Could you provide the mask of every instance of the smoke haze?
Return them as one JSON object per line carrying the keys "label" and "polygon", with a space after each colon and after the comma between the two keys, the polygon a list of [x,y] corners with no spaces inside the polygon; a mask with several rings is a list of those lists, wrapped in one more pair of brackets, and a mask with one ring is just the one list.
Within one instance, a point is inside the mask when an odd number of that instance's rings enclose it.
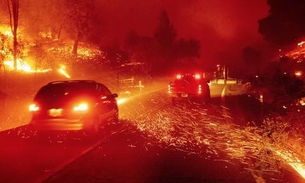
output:
{"label": "smoke haze", "polygon": [[158,20],[161,10],[166,10],[173,26],[177,31],[177,37],[186,39],[193,38],[200,40],[201,44],[201,61],[211,64],[216,64],[225,58],[230,60],[227,62],[240,62],[242,50],[245,46],[251,46],[260,50],[265,43],[262,37],[258,32],[258,20],[267,16],[269,7],[268,6],[266,0],[215,0],[211,1],[195,0],[190,0],[186,1],[180,0],[145,0],[140,1],[136,0],[102,0],[99,5],[99,9],[102,13],[105,26],[105,33],[110,40],[115,41],[122,41],[130,30],[135,30],[140,36],[152,36],[158,24]]}

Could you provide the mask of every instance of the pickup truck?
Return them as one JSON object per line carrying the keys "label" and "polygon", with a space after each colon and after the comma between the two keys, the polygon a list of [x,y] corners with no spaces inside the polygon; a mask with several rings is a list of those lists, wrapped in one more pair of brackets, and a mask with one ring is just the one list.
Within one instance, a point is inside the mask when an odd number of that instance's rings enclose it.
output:
{"label": "pickup truck", "polygon": [[168,93],[172,100],[172,104],[175,105],[180,101],[186,100],[194,102],[205,103],[209,102],[210,98],[210,89],[208,83],[208,81],[199,74],[188,73],[184,74],[177,74],[175,80],[170,82],[168,85]]}

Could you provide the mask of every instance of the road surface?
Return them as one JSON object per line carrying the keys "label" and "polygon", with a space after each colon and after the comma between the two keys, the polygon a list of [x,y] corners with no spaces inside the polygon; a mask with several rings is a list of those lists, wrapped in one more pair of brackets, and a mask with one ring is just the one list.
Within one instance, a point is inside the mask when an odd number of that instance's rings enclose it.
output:
{"label": "road surface", "polygon": [[[0,151],[0,182],[49,182],[130,182],[142,183],[151,182],[186,182],[190,183],[197,182],[289,182],[296,183],[304,180],[287,165],[282,165],[283,160],[274,152],[282,152],[270,145],[268,138],[264,139],[257,128],[248,124],[248,120],[244,119],[245,112],[250,113],[255,108],[247,97],[230,97],[225,100],[215,97],[210,105],[202,105],[183,103],[174,107],[167,96],[165,88],[161,87],[140,94],[127,97],[120,105],[120,119],[118,123],[105,125],[103,131],[97,139],[89,140],[78,134],[47,134],[36,136],[34,132],[28,130],[26,125],[0,132],[0,142],[2,147]],[[241,102],[248,104],[240,107]],[[231,105],[223,105],[227,103]]]}

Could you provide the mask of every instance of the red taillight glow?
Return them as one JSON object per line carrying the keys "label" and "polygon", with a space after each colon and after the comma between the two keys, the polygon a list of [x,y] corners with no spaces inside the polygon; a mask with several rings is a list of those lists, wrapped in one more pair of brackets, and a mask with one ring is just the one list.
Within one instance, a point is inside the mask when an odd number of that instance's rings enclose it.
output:
{"label": "red taillight glow", "polygon": [[29,111],[34,112],[39,110],[39,106],[38,106],[35,104],[31,104],[29,107]]}
{"label": "red taillight glow", "polygon": [[196,74],[195,73],[194,78],[198,80],[198,79],[202,79],[201,78],[200,74]]}
{"label": "red taillight glow", "polygon": [[176,77],[176,79],[181,79],[182,77],[182,75],[181,74],[177,74]]}
{"label": "red taillight glow", "polygon": [[87,103],[81,103],[77,105],[72,109],[75,111],[86,111],[90,108],[89,107]]}
{"label": "red taillight glow", "polygon": [[201,94],[202,92],[202,86],[200,85],[198,85],[198,94]]}

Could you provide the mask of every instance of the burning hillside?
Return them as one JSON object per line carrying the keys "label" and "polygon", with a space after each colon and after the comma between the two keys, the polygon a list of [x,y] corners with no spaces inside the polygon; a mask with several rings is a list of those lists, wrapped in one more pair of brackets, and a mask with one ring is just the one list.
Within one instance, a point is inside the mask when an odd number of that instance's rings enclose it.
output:
{"label": "burning hillside", "polygon": [[96,47],[90,45],[80,44],[77,51],[77,57],[73,56],[71,52],[72,48],[72,43],[68,44],[57,40],[51,40],[47,37],[41,37],[41,40],[34,42],[22,41],[22,37],[21,37],[18,48],[18,53],[16,56],[16,68],[14,68],[14,58],[12,48],[12,35],[8,29],[4,30],[0,29],[0,72],[6,72],[15,70],[19,72],[28,73],[43,73],[53,71],[55,70],[62,74],[68,78],[70,77],[66,70],[66,68],[72,61],[75,62],[82,60],[88,61],[98,57],[102,56],[102,52]]}
{"label": "burning hillside", "polygon": [[304,61],[305,57],[305,41],[300,41],[302,42],[297,43],[297,47],[294,49],[286,53],[285,56],[292,59],[298,61],[296,62],[300,62]]}

